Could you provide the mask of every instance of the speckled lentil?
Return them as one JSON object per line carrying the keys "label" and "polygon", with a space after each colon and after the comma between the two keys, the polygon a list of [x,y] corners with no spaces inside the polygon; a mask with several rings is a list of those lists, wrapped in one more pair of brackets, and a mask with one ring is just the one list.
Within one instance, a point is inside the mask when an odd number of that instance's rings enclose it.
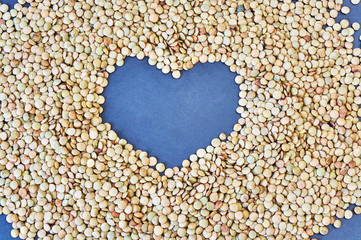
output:
{"label": "speckled lentil", "polygon": [[[334,21],[340,12],[347,14],[350,10],[341,0],[321,1],[312,0],[300,1],[217,1],[213,0],[197,1],[176,0],[156,1],[111,1],[97,0],[37,1],[27,0],[29,7],[24,7],[25,1],[20,0],[11,11],[6,4],[0,4],[0,111],[0,211],[13,226],[10,236],[25,239],[121,239],[309,239],[316,233],[327,234],[329,224],[339,228],[342,223],[334,217],[350,219],[354,213],[346,208],[356,203],[355,213],[360,214],[360,181],[358,177],[361,170],[360,123],[358,119],[361,115],[360,58],[361,50],[353,46],[354,34],[361,26],[357,23],[350,24],[348,20]],[[120,139],[109,123],[104,123],[100,117],[105,99],[101,94],[108,83],[108,76],[129,56],[145,59],[164,73],[171,73],[174,78],[180,78],[182,70],[188,70],[198,63],[221,61],[237,74],[235,80],[239,88],[239,107],[235,110],[241,115],[230,134],[222,133],[211,141],[210,145],[198,150],[182,163],[182,167],[168,168],[146,152],[136,149],[124,139]]]}

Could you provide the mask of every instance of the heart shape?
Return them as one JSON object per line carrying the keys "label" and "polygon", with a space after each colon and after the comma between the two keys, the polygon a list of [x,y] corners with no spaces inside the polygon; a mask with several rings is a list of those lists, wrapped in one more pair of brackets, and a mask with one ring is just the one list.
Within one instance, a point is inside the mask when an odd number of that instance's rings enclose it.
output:
{"label": "heart shape", "polygon": [[[215,1],[189,2],[181,0],[153,2],[99,1],[53,1],[31,2],[29,9],[19,4],[11,11],[4,5],[0,6],[2,17],[0,91],[1,110],[0,191],[2,210],[13,224],[12,236],[21,238],[62,239],[181,239],[307,239],[317,233],[328,234],[328,225],[336,223],[335,216],[350,218],[353,213],[345,210],[350,204],[361,205],[359,177],[361,162],[359,111],[360,98],[360,49],[352,49],[350,30],[338,32],[339,28],[348,26],[347,21],[335,26],[327,11],[334,17],[341,8],[341,4],[332,2],[283,1]],[[188,70],[198,63],[221,61],[237,74],[235,80],[239,87],[240,106],[237,110],[241,117],[231,133],[212,140],[209,147],[199,150],[182,164],[182,168],[166,169],[161,163],[155,169],[149,168],[157,162],[144,151],[136,150],[124,139],[120,139],[108,123],[103,123],[100,114],[105,100],[102,94],[115,65],[122,66],[127,56],[140,58],[149,57],[149,63],[178,78],[181,70]],[[164,171],[168,172],[164,177],[159,174]]]}
{"label": "heart shape", "polygon": [[104,110],[101,116],[104,122],[108,122],[119,137],[124,138],[131,143],[136,143],[136,147],[154,156],[168,167],[180,166],[182,161],[189,158],[190,154],[208,145],[213,138],[223,132],[230,132],[240,116],[235,111],[238,105],[238,87],[233,80],[236,74],[230,72],[226,66],[220,63],[209,64],[199,64],[183,74],[180,80],[174,81],[171,75],[165,75],[144,60],[140,61],[134,58],[128,58],[125,65],[117,70],[109,76],[109,84],[105,89],[103,95],[106,100],[103,106]]}

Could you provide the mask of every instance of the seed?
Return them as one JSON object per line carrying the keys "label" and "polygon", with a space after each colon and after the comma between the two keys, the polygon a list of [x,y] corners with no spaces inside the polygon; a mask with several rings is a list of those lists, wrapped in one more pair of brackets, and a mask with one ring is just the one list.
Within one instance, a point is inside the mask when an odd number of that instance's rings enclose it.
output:
{"label": "seed", "polygon": [[[276,235],[278,239],[308,239],[314,234],[328,234],[328,225],[332,224],[338,229],[342,223],[334,217],[350,219],[353,211],[345,210],[350,204],[361,205],[358,175],[360,171],[361,141],[358,133],[361,129],[358,119],[361,115],[360,66],[361,50],[352,44],[361,24],[344,19],[336,23],[339,12],[347,15],[351,10],[341,0],[324,2],[306,1],[299,3],[268,1],[221,1],[160,1],[97,1],[95,6],[88,1],[55,2],[50,9],[48,1],[40,1],[23,9],[24,0],[20,0],[11,11],[6,4],[0,4],[1,46],[0,57],[0,193],[0,211],[13,226],[11,236],[26,239],[40,238],[83,239],[89,238],[164,239],[179,237],[185,239],[261,239]],[[190,69],[197,63],[222,62],[238,75],[235,79],[239,89],[239,106],[235,110],[240,116],[229,134],[222,133],[211,141],[209,146],[198,150],[183,161],[181,167],[167,168],[146,152],[135,148],[124,139],[120,139],[109,123],[104,123],[100,116],[105,99],[102,95],[110,74],[115,71],[115,65],[122,66],[129,55],[141,59],[148,58],[149,64],[158,68],[165,74],[172,72],[173,78],[180,78],[181,71]],[[361,214],[360,207],[354,207],[355,214]],[[352,0],[352,4],[358,4],[360,0]]]}
{"label": "seed", "polygon": [[349,14],[350,12],[350,8],[346,6],[344,6],[341,8],[341,12],[344,14]]}
{"label": "seed", "polygon": [[276,90],[276,91],[273,92],[273,97],[278,100],[278,98],[279,100],[282,96],[281,92]]}
{"label": "seed", "polygon": [[15,229],[11,230],[11,237],[16,238],[20,237],[19,236],[19,230],[18,229]]}
{"label": "seed", "polygon": [[150,157],[149,160],[150,161],[149,166],[155,166],[157,163],[157,159],[154,157]]}
{"label": "seed", "polygon": [[221,133],[219,136],[220,141],[221,140],[225,140],[227,136],[225,135],[227,134]]}
{"label": "seed", "polygon": [[216,147],[220,146],[221,142],[218,138],[214,138],[211,142],[212,146],[215,147]]}
{"label": "seed", "polygon": [[202,207],[202,203],[199,201],[195,201],[194,203],[194,207],[196,210],[200,210]]}
{"label": "seed", "polygon": [[320,234],[323,235],[327,235],[328,233],[328,228],[324,226],[322,227],[320,227]]}
{"label": "seed", "polygon": [[361,213],[361,207],[356,207],[355,206],[354,211],[356,215],[360,215]]}
{"label": "seed", "polygon": [[333,225],[334,225],[335,228],[340,228],[342,224],[342,223],[340,220],[336,220]]}
{"label": "seed", "polygon": [[352,28],[356,31],[358,31],[360,28],[360,24],[358,22],[354,22],[353,24],[352,22]]}
{"label": "seed", "polygon": [[149,19],[151,22],[156,23],[158,21],[159,17],[157,14],[153,13],[154,14],[150,14]]}
{"label": "seed", "polygon": [[351,210],[346,210],[345,213],[345,219],[351,219],[353,215],[353,214]]}
{"label": "seed", "polygon": [[351,0],[351,3],[355,5],[359,4],[360,2],[360,0]]}
{"label": "seed", "polygon": [[155,225],[154,230],[155,235],[159,236],[163,234],[163,230],[164,231],[162,227],[158,226],[156,226]]}
{"label": "seed", "polygon": [[172,74],[173,78],[177,79],[180,78],[181,75],[180,71],[173,71]]}
{"label": "seed", "polygon": [[164,174],[169,178],[172,178],[174,174],[174,170],[170,168],[166,169]]}
{"label": "seed", "polygon": [[158,163],[156,166],[156,170],[159,172],[163,172],[165,169],[165,165],[162,163]]}
{"label": "seed", "polygon": [[335,110],[331,110],[333,111],[330,111],[330,117],[334,119],[338,118],[339,116],[339,112]]}
{"label": "seed", "polygon": [[345,29],[346,28],[349,26],[349,21],[346,19],[342,19],[340,22],[341,28]]}
{"label": "seed", "polygon": [[27,194],[27,191],[26,190],[22,188],[22,189],[19,190],[19,195],[21,198],[25,198]]}
{"label": "seed", "polygon": [[196,151],[198,152],[196,153],[199,158],[203,158],[206,154],[206,150],[204,149],[200,149]]}

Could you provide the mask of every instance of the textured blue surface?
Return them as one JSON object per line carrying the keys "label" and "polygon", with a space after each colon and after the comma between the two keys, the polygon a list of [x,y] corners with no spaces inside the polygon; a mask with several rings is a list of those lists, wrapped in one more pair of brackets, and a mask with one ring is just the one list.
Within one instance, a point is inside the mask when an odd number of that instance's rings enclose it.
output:
{"label": "textured blue surface", "polygon": [[[238,116],[235,112],[238,98],[238,89],[233,80],[234,76],[225,65],[220,63],[214,64],[197,64],[192,70],[184,72],[181,78],[177,80],[172,79],[170,75],[164,75],[153,66],[149,66],[146,60],[140,61],[136,59],[127,58],[124,66],[116,70],[109,78],[109,84],[104,93],[107,102],[103,105],[105,111],[102,116],[106,122],[110,122],[120,137],[124,137],[138,149],[142,149],[157,157],[162,162],[166,163],[167,167],[179,166],[183,160],[199,148],[207,146],[212,138],[223,132],[229,133]],[[361,240],[361,216],[356,216],[349,220],[342,220],[343,226],[337,230],[332,227],[329,228],[330,232],[327,236],[314,236],[321,240]],[[361,23],[361,5],[355,7],[347,0],[345,4],[351,7],[351,12],[348,16],[339,15],[338,20],[345,18],[352,22],[356,21]],[[0,240],[10,240],[11,224],[7,223],[4,215],[0,215]],[[355,34],[355,47],[360,47],[359,35],[360,31]],[[13,6],[16,1],[12,0],[0,1]]]}
{"label": "textured blue surface", "polygon": [[239,117],[235,110],[238,105],[238,87],[234,80],[236,74],[229,71],[227,66],[221,63],[198,64],[191,70],[182,72],[182,77],[174,80],[170,74],[165,75],[155,67],[148,64],[146,59],[141,61],[135,58],[127,58],[123,67],[118,68],[109,78],[109,84],[105,90],[104,95],[106,100],[104,105],[103,120],[110,123],[120,138],[125,138],[138,149],[146,150],[150,155],[157,157],[159,161],[165,163],[167,167],[181,166],[182,160],[186,159],[198,149],[206,147],[213,138],[224,132],[229,134]]}

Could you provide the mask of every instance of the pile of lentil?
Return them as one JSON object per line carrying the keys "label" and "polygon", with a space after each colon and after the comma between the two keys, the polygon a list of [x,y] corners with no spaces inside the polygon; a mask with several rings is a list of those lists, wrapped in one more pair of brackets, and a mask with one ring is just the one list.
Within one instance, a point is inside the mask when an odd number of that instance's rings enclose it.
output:
{"label": "pile of lentil", "polygon": [[[0,104],[0,211],[12,225],[11,235],[23,239],[143,239],[209,239],[213,240],[248,239],[308,239],[315,234],[328,234],[328,225],[341,226],[340,218],[351,218],[350,204],[356,204],[355,213],[361,214],[361,124],[358,118],[361,114],[360,60],[361,48],[353,48],[354,32],[361,27],[358,23],[350,24],[346,19],[337,24],[335,19],[340,11],[347,13],[351,10],[342,6],[342,0],[279,0],[202,0],[151,0],[143,1],[121,0],[44,0],[20,0],[12,10],[5,4],[0,5]],[[174,78],[180,78],[180,70],[188,70],[198,63],[222,61],[238,76],[234,79],[239,86],[239,119],[230,135],[221,134],[205,148],[199,150],[182,163],[182,167],[167,168],[142,150],[137,150],[124,139],[119,138],[108,123],[103,123],[100,116],[105,98],[101,95],[107,84],[107,77],[129,56],[145,59],[164,73],[172,73]]]}

